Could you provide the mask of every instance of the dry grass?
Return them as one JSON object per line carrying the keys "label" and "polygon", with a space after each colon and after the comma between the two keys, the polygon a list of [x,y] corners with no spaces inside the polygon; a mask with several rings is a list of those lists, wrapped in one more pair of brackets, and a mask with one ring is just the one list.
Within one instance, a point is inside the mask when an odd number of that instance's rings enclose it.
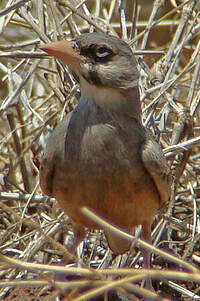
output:
{"label": "dry grass", "polygon": [[[165,5],[160,1],[137,1],[103,0],[68,1],[38,0],[9,0],[2,3],[0,9],[0,138],[0,225],[1,229],[0,236],[0,267],[0,299],[5,300],[52,300],[56,299],[71,300],[97,300],[97,296],[101,296],[99,300],[134,300],[145,297],[149,300],[155,300],[160,293],[160,300],[199,300],[200,296],[200,245],[200,223],[199,219],[200,201],[199,173],[200,169],[199,143],[200,117],[199,111],[200,95],[200,21],[198,1],[166,1]],[[43,43],[65,37],[70,38],[82,33],[95,30],[117,34],[128,42],[137,56],[141,73],[140,85],[144,124],[154,132],[160,142],[169,161],[174,179],[171,202],[166,213],[156,218],[153,231],[154,245],[169,252],[154,250],[157,255],[153,263],[154,270],[150,271],[153,279],[157,279],[155,286],[156,293],[147,292],[136,284],[147,276],[147,272],[138,268],[141,264],[138,254],[113,259],[101,232],[90,232],[77,257],[70,255],[64,245],[71,243],[72,237],[70,220],[66,218],[54,199],[43,197],[38,182],[38,168],[46,136],[53,127],[80,100],[78,87],[66,68],[58,62],[45,56],[39,48]],[[62,261],[72,263],[63,268]]]}

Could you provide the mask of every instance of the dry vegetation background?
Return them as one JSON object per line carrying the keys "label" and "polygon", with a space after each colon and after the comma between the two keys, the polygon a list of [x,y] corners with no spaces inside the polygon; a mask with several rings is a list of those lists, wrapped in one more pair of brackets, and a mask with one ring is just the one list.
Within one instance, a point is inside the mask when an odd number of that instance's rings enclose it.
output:
{"label": "dry vegetation background", "polygon": [[[88,0],[55,1],[51,0],[3,0],[0,4],[0,253],[0,300],[140,300],[147,295],[147,300],[155,300],[157,293],[161,296],[159,300],[200,300],[200,223],[199,219],[200,201],[199,173],[200,169],[200,115],[199,111],[200,95],[200,8],[199,1],[160,0],[156,1]],[[140,267],[142,262],[138,253],[115,258],[111,254],[102,233],[93,231],[89,233],[85,242],[79,249],[77,257],[70,258],[70,263],[63,269],[62,265],[69,260],[69,255],[65,246],[71,243],[73,237],[70,221],[63,213],[55,201],[42,195],[38,181],[38,172],[40,160],[47,135],[65,114],[73,108],[79,99],[80,93],[79,88],[65,66],[48,57],[38,48],[44,43],[65,37],[71,38],[81,33],[90,31],[101,31],[120,36],[128,42],[137,56],[141,73],[140,85],[144,124],[152,130],[160,142],[169,161],[174,179],[172,193],[172,201],[166,211],[158,216],[153,225],[153,233],[154,245],[177,257],[167,258],[167,254],[153,257],[152,277],[158,280],[154,283],[156,293],[149,293],[136,284],[148,275]]]}

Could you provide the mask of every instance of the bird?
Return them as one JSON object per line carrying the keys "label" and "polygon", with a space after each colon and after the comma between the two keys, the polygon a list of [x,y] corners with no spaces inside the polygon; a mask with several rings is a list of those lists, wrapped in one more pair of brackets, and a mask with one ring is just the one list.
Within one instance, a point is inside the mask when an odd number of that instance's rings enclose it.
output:
{"label": "bird", "polygon": [[[149,130],[143,126],[139,87],[140,74],[138,70],[137,61],[129,45],[120,38],[105,33],[93,32],[80,35],[71,40],[60,40],[43,45],[41,49],[68,66],[80,86],[81,96],[78,104],[56,127],[48,139],[41,164],[40,173],[40,183],[42,190],[47,196],[55,198],[68,216],[73,220],[79,242],[84,237],[86,228],[91,229],[99,229],[98,225],[80,212],[82,207],[87,207],[113,225],[131,233],[136,226],[142,225],[142,237],[146,242],[151,242],[151,225],[154,217],[162,206],[167,203],[170,197],[170,169],[161,147]],[[117,255],[128,252],[132,243],[104,229],[105,235],[111,250]],[[145,267],[149,267],[149,255],[145,250],[143,254]]]}

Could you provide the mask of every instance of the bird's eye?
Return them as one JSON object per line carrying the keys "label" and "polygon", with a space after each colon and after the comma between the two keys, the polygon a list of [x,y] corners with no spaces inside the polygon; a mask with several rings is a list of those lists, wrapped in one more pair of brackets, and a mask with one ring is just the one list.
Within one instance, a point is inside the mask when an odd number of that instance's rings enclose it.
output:
{"label": "bird's eye", "polygon": [[96,51],[96,57],[100,59],[107,58],[112,52],[111,50],[106,47],[102,46],[104,47],[99,47]]}

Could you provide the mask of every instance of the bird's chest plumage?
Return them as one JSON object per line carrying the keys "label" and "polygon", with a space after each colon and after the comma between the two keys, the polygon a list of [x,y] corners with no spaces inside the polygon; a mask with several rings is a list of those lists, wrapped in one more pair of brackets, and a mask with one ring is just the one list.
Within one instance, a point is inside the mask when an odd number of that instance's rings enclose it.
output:
{"label": "bird's chest plumage", "polygon": [[[134,198],[144,197],[144,190],[143,181],[146,180],[147,188],[152,186],[152,180],[141,163],[140,150],[143,143],[144,139],[138,132],[142,132],[135,120],[132,121],[126,129],[119,121],[114,121],[106,114],[97,108],[84,106],[77,109],[72,116],[68,126],[65,144],[65,156],[63,163],[63,173],[65,173],[65,182],[59,181],[60,169],[58,171],[56,190],[54,193],[56,198],[65,205],[66,211],[75,221],[78,216],[78,221],[89,227],[96,227],[80,215],[79,210],[81,206],[86,206],[93,210],[98,214],[106,218],[108,215],[112,222],[125,227],[130,226],[126,224],[133,223],[132,212],[137,210],[134,207]],[[129,218],[127,214],[131,214]]]}
{"label": "bird's chest plumage", "polygon": [[108,176],[113,178],[117,175],[125,173],[128,175],[130,170],[135,169],[140,173],[140,169],[138,170],[139,161],[141,160],[140,155],[140,150],[141,146],[144,141],[144,138],[141,134],[141,130],[136,120],[126,121],[126,127],[120,119],[117,120],[113,118],[106,112],[97,106],[84,105],[83,107],[79,106],[72,116],[68,126],[65,144],[65,156],[66,164],[71,171],[78,172],[80,176],[87,181],[87,178],[92,177],[95,181],[102,180]]}

